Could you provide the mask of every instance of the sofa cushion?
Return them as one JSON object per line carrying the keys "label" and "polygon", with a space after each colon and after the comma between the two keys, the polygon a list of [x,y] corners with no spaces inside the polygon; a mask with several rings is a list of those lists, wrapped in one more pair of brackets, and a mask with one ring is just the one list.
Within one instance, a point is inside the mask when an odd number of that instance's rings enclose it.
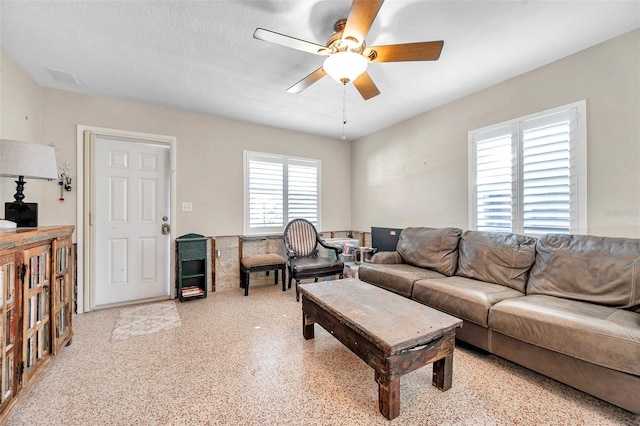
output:
{"label": "sofa cushion", "polygon": [[508,233],[499,233],[472,231],[467,231],[462,234],[459,245],[459,257],[456,275],[497,284],[504,285],[524,293],[528,274],[535,260],[536,238]]}
{"label": "sofa cushion", "polygon": [[400,295],[407,297],[411,297],[413,286],[415,281],[426,278],[443,278],[446,276],[435,271],[406,264],[374,264],[364,263],[360,265],[358,272],[358,278],[362,281],[384,288]]}
{"label": "sofa cushion", "polygon": [[405,263],[412,265],[431,269],[439,272],[447,276],[451,276],[455,271],[458,260],[458,243],[462,230],[458,228],[437,228],[415,227],[405,229],[401,232],[397,246],[397,250],[402,257]]}
{"label": "sofa cushion", "polygon": [[491,310],[489,316],[489,327],[493,330],[519,340],[605,367],[640,376],[640,314],[626,310],[542,295],[528,296],[506,300],[495,305]]}
{"label": "sofa cushion", "polygon": [[429,279],[417,281],[413,288],[412,299],[465,320],[487,327],[489,309],[495,304],[504,299],[524,296],[524,294],[502,285],[455,276],[439,279]]}
{"label": "sofa cushion", "polygon": [[538,238],[536,262],[532,268],[526,292],[532,295],[547,295],[600,304],[606,306],[637,310],[640,305],[640,239],[629,239],[611,238],[582,235],[555,235],[549,234]]}

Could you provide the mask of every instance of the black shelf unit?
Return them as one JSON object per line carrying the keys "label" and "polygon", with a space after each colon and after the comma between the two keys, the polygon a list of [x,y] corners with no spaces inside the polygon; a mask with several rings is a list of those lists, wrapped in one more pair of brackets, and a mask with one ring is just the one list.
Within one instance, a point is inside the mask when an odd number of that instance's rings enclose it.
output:
{"label": "black shelf unit", "polygon": [[176,239],[177,261],[177,272],[176,276],[177,296],[181,302],[188,300],[207,298],[207,278],[209,266],[207,260],[207,238],[202,235],[190,233],[182,236]]}

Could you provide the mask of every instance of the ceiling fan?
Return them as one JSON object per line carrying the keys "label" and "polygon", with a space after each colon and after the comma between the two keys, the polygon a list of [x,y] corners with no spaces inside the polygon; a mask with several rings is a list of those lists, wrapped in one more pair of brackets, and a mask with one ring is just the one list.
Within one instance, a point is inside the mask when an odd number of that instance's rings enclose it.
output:
{"label": "ceiling fan", "polygon": [[366,70],[369,62],[434,61],[438,59],[445,41],[432,41],[367,47],[365,41],[366,36],[382,5],[384,0],[353,0],[348,18],[337,21],[334,26],[334,33],[324,46],[261,28],[255,30],[253,37],[262,40],[314,54],[327,57],[322,66],[287,89],[288,93],[299,93],[328,74],[336,81],[343,84],[353,83],[363,98],[367,100],[381,94]]}

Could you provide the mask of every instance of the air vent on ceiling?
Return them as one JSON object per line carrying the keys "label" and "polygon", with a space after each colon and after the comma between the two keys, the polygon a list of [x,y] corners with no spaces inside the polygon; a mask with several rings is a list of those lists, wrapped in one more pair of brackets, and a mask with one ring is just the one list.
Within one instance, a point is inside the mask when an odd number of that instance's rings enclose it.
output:
{"label": "air vent on ceiling", "polygon": [[47,69],[51,75],[57,82],[74,85],[80,85],[80,82],[75,74],[60,70],[58,70],[47,67]]}

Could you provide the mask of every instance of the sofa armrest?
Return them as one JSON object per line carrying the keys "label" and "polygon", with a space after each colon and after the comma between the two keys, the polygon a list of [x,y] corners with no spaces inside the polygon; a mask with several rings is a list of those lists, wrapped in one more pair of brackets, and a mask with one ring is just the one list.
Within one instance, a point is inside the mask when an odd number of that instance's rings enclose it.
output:
{"label": "sofa armrest", "polygon": [[383,251],[375,254],[372,258],[371,263],[382,264],[403,264],[404,262],[400,254],[396,251]]}

